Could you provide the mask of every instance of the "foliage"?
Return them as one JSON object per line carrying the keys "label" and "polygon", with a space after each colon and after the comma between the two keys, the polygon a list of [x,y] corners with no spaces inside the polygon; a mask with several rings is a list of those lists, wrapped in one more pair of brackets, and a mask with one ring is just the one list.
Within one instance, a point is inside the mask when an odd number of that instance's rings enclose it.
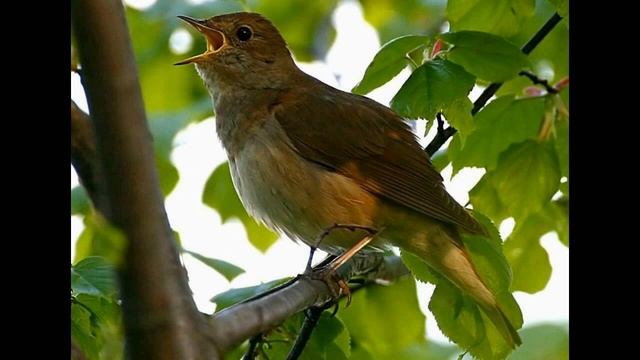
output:
{"label": "foliage", "polygon": [[[569,122],[567,114],[569,87],[556,94],[547,94],[541,89],[531,96],[531,81],[517,74],[524,69],[553,84],[568,76],[568,0],[431,0],[425,1],[359,0],[366,19],[376,28],[383,45],[352,92],[366,94],[390,81],[406,67],[412,71],[389,105],[408,119],[425,119],[431,127],[438,114],[459,131],[431,160],[440,171],[450,164],[454,174],[467,167],[485,168],[486,173],[468,194],[477,217],[491,230],[488,237],[467,237],[463,239],[480,274],[496,293],[506,313],[517,327],[522,327],[522,314],[511,292],[537,293],[546,287],[552,270],[547,251],[540,245],[540,237],[552,231],[568,247],[568,212],[569,190],[568,152]],[[168,65],[205,47],[203,38],[196,37],[189,54],[175,54],[169,47],[171,35],[183,25],[172,15],[183,14],[201,18],[221,13],[250,9],[265,14],[281,30],[297,60],[306,61],[324,58],[335,37],[331,16],[339,1],[261,0],[207,2],[197,5],[184,1],[160,0],[144,12],[128,7],[126,13],[153,138],[161,187],[165,197],[171,193],[181,175],[170,160],[176,134],[185,127],[212,114],[209,96],[197,75]],[[425,315],[419,310],[414,279],[406,278],[388,286],[370,286],[355,292],[351,306],[341,309],[335,317],[326,310],[303,353],[301,359],[375,359],[392,357],[399,359],[448,359],[465,351],[481,359],[503,359],[510,353],[493,325],[470,299],[412,254],[403,252],[402,259],[419,281],[436,285],[429,306],[441,331],[459,346],[426,340]],[[115,277],[127,239],[94,211],[82,186],[71,192],[71,213],[81,217],[85,227],[77,242],[71,273],[71,318],[72,342],[90,359],[121,359],[123,344],[120,306]],[[240,220],[252,245],[264,253],[278,237],[247,214],[234,190],[227,162],[222,164],[211,173],[202,192],[202,202],[218,212],[223,222],[234,219]],[[520,332],[524,344],[508,356],[512,359],[566,359],[568,355],[566,326],[544,324],[524,327]],[[268,335],[259,356],[274,359],[285,358],[303,322],[303,315],[298,313]],[[282,283],[285,278],[254,286],[230,289],[211,298],[218,311]],[[518,49],[557,11],[564,19],[527,57]],[[206,264],[230,281],[245,271],[226,261],[180,248],[185,253]],[[471,89],[494,82],[504,83],[492,100],[473,117]],[[511,217],[516,225],[503,242],[495,228]],[[238,358],[248,348],[246,343],[229,353],[229,358]],[[442,34],[445,21],[451,28]]]}

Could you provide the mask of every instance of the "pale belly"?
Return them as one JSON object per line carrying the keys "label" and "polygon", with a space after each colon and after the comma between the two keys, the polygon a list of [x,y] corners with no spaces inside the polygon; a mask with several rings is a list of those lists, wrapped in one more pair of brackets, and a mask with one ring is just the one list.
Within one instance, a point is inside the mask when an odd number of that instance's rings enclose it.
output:
{"label": "pale belly", "polygon": [[[353,224],[378,228],[382,226],[374,220],[379,209],[378,199],[373,195],[359,186],[351,179],[321,167],[300,157],[291,147],[281,129],[277,128],[278,124],[274,122],[261,128],[247,141],[242,150],[230,159],[230,168],[233,181],[240,198],[248,213],[272,229],[282,232],[294,240],[301,240],[308,244],[313,244],[325,229],[336,223]],[[336,230],[323,240],[319,247],[327,252],[336,253],[351,246],[367,234],[363,231]],[[376,241],[373,245],[382,246],[381,241]]]}

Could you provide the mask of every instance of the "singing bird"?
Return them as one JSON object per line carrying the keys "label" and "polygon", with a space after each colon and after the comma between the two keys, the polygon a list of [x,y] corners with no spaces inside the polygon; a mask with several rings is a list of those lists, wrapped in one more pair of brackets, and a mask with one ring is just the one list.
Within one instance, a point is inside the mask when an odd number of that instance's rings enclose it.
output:
{"label": "singing bird", "polygon": [[[216,116],[217,134],[226,151],[234,186],[248,213],[272,229],[284,233],[289,237],[313,245],[324,230],[337,223],[354,224],[379,230],[369,248],[383,248],[392,244],[416,255],[471,297],[483,310],[509,344],[515,348],[522,340],[497,303],[496,298],[479,276],[459,234],[485,234],[485,229],[446,192],[440,176],[403,118],[388,108],[368,98],[336,89],[301,71],[296,65],[281,34],[269,20],[257,13],[232,13],[201,20],[178,16],[205,36],[207,43],[206,51],[176,64],[194,63],[211,96]],[[367,234],[362,231],[335,229],[318,246],[331,254],[339,254],[350,248]]]}

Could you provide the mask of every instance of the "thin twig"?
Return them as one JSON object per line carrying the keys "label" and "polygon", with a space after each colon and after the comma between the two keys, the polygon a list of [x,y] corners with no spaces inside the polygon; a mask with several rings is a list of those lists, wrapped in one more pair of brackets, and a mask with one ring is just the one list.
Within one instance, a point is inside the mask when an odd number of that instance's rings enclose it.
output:
{"label": "thin twig", "polygon": [[320,307],[313,307],[306,310],[304,320],[299,333],[287,357],[287,360],[297,360],[302,353],[305,347],[308,342],[313,331],[319,322],[321,316],[325,309],[329,307],[325,306],[322,306]]}
{"label": "thin twig", "polygon": [[456,130],[451,126],[444,128],[444,122],[442,118],[442,114],[440,111],[437,115],[437,132],[434,138],[430,144],[429,144],[425,150],[431,157],[447,139],[454,134]]}
{"label": "thin twig", "polygon": [[[563,18],[557,13],[556,12],[520,50],[525,54],[529,54],[549,33]],[[478,113],[486,104],[502,85],[504,83],[491,83],[481,94],[475,102],[471,114],[474,115]],[[458,131],[454,127],[448,127],[448,133],[442,136],[436,136],[424,150],[431,156],[452,136]]]}
{"label": "thin twig", "polygon": [[241,360],[253,360],[256,358],[258,347],[264,340],[263,334],[261,333],[252,337],[249,342],[249,347],[247,351]]}
{"label": "thin twig", "polygon": [[521,71],[518,75],[527,77],[534,85],[542,85],[548,93],[550,93],[554,94],[558,93],[558,90],[551,86],[546,79],[541,79],[534,74],[530,72],[526,71]]}

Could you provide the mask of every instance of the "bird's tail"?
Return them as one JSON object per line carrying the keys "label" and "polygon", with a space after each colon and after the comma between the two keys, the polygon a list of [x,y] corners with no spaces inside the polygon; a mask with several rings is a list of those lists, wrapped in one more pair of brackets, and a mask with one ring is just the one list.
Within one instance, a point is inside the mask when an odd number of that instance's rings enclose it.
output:
{"label": "bird's tail", "polygon": [[475,269],[464,246],[458,241],[453,241],[446,236],[431,237],[427,247],[418,245],[426,243],[423,241],[415,243],[407,249],[423,259],[433,268],[453,283],[476,302],[495,326],[506,341],[514,349],[521,344],[521,340],[516,330],[499,305],[494,295],[487,287]]}

